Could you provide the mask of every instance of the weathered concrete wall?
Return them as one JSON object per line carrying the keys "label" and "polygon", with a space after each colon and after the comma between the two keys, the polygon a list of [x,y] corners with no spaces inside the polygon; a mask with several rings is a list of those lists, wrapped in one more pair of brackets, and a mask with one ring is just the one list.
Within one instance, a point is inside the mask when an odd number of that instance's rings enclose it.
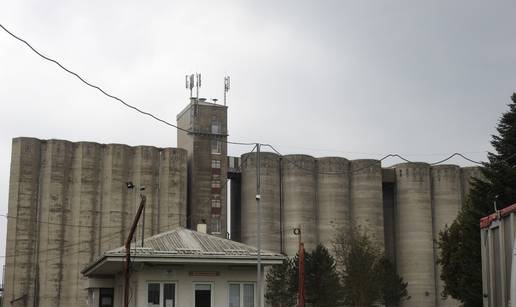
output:
{"label": "weathered concrete wall", "polygon": [[[6,306],[42,306],[85,306],[87,294],[84,290],[84,282],[80,270],[106,250],[122,245],[139,203],[139,192],[127,190],[126,182],[131,181],[138,187],[144,185],[147,202],[145,218],[145,235],[149,236],[186,224],[187,170],[187,152],[182,149],[169,148],[163,149],[146,146],[131,147],[126,145],[82,142],[75,143],[61,140],[41,140],[30,138],[17,138],[13,140],[10,184],[6,259],[5,296]],[[141,227],[137,235],[141,239]],[[13,299],[17,303],[9,304]]]}
{"label": "weathered concrete wall", "polygon": [[351,160],[351,209],[352,223],[355,227],[359,227],[368,232],[377,244],[383,249],[385,245],[384,240],[383,200],[382,183],[382,171],[380,162],[377,160],[364,159],[362,160]]}
{"label": "weathered concrete wall", "polygon": [[462,191],[464,198],[464,200],[466,200],[470,191],[472,187],[472,182],[473,178],[480,179],[482,179],[481,180],[485,178],[483,175],[480,167],[464,167],[462,168],[461,169],[462,187]]}
{"label": "weathered concrete wall", "polygon": [[344,158],[334,157],[325,157],[317,159],[317,213],[318,218],[317,227],[319,242],[328,247],[331,252],[333,252],[332,245],[336,237],[337,233],[348,231],[350,226],[350,179],[349,174],[350,164],[348,160]]}
{"label": "weathered concrete wall", "polygon": [[36,268],[34,251],[37,247],[37,229],[33,222],[38,219],[37,212],[38,200],[41,145],[38,139],[26,138],[22,141],[18,139],[13,141],[11,162],[8,212],[9,216],[20,216],[20,218],[12,218],[8,219],[6,249],[4,285],[4,302],[8,307],[10,301],[16,300],[27,306],[33,306]]}
{"label": "weathered concrete wall", "polygon": [[395,236],[396,236],[396,260],[398,272],[408,284],[407,290],[412,298],[407,302],[403,302],[402,306],[436,307],[436,287],[435,283],[433,234],[431,181],[430,166],[425,163],[405,163],[394,166],[396,171],[397,201]]}
{"label": "weathered concrete wall", "polygon": [[[261,192],[262,197],[260,201],[261,209],[261,247],[266,250],[280,252],[281,246],[280,208],[280,158],[277,154],[264,152],[260,154]],[[242,204],[246,204],[241,207],[241,236],[242,242],[251,245],[256,246],[257,238],[257,230],[256,185],[256,153],[250,153],[242,156]]]}
{"label": "weathered concrete wall", "polygon": [[317,223],[317,212],[315,162],[313,157],[305,155],[285,155],[282,160],[282,170],[283,176],[282,180],[284,207],[283,213],[284,221],[284,247],[287,255],[292,256],[296,254],[298,250],[298,238],[293,232],[294,228],[300,227],[302,232],[302,237],[304,244],[306,250],[311,250],[315,248],[318,242]]}
{"label": "weathered concrete wall", "polygon": [[[435,262],[437,261],[438,249],[436,243],[439,237],[439,232],[454,221],[463,203],[463,192],[461,178],[461,169],[455,165],[441,165],[432,167],[431,171],[432,181],[433,218],[434,232],[434,238]],[[444,282],[440,279],[441,269],[440,265],[435,265],[436,276],[437,298],[437,306],[448,307],[455,307],[460,305],[459,302],[449,297],[445,299],[440,295],[444,288]]]}

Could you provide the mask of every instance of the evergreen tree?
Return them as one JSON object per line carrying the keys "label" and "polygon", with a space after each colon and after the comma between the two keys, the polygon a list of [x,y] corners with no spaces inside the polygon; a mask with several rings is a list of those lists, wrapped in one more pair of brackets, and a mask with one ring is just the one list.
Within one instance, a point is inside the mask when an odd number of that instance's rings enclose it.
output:
{"label": "evergreen tree", "polygon": [[268,273],[267,272],[266,281],[267,287],[265,297],[267,303],[274,307],[290,307],[295,305],[296,301],[297,289],[292,286],[293,278],[293,266],[291,260],[285,259],[281,265],[274,265]]}
{"label": "evergreen tree", "polygon": [[357,228],[347,233],[343,233],[338,236],[335,243],[335,250],[339,267],[342,268],[341,274],[345,293],[345,301],[346,305],[360,307],[368,307],[381,297],[381,285],[379,281],[379,275],[376,269],[381,253],[380,249],[374,245],[366,232],[363,232]]}
{"label": "evergreen tree", "polygon": [[440,233],[438,241],[439,251],[438,263],[442,265],[441,279],[446,283],[442,295],[445,297],[449,295],[462,302],[464,307],[482,307],[481,246],[479,223],[480,218],[494,212],[494,204],[496,200],[497,208],[501,209],[516,202],[516,94],[512,94],[509,111],[502,115],[497,127],[498,135],[493,135],[491,143],[496,152],[488,154],[488,162],[484,163],[482,170],[484,178],[473,180],[469,197],[454,222]]}
{"label": "evergreen tree", "polygon": [[[335,264],[335,260],[324,246],[318,245],[314,251],[305,254],[305,300],[308,305],[315,307],[335,307],[342,306],[343,298],[343,294]],[[285,260],[283,264],[274,266],[267,275],[267,290],[265,296],[268,303],[275,307],[292,307],[296,305],[298,292],[299,255],[297,255],[289,260]]]}
{"label": "evergreen tree", "polygon": [[393,265],[385,256],[381,248],[374,243],[368,233],[360,228],[355,228],[348,232],[342,232],[335,241],[335,249],[338,267],[341,269],[342,281],[344,291],[345,305],[357,307],[368,307],[377,302],[385,303],[388,306],[395,305],[403,300],[408,299],[407,285],[400,276],[398,276]]}
{"label": "evergreen tree", "polygon": [[305,284],[306,302],[314,307],[335,307],[342,306],[343,302],[343,291],[336,268],[334,259],[325,247],[319,244],[313,251],[307,254],[305,262]]}
{"label": "evergreen tree", "polygon": [[397,274],[396,269],[393,263],[387,258],[383,257],[380,261],[380,266],[379,266],[382,285],[381,284],[382,299],[383,303],[387,306],[398,306],[402,300],[409,299],[407,288],[408,283],[403,281],[403,279]]}

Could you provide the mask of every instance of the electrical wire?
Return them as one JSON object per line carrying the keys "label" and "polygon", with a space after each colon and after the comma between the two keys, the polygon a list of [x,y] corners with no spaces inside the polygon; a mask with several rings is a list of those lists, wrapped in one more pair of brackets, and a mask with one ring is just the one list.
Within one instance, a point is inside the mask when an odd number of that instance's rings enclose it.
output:
{"label": "electrical wire", "polygon": [[126,102],[122,99],[116,96],[109,93],[105,90],[100,87],[85,80],[82,76],[75,72],[67,68],[58,61],[47,56],[46,56],[34,48],[30,43],[8,30],[4,25],[0,24],[0,26],[4,31],[17,40],[23,43],[31,49],[35,53],[42,58],[55,64],[63,70],[79,79],[83,83],[92,88],[96,89],[106,96],[119,102],[125,106],[139,113],[147,116],[166,125],[174,128],[181,131],[191,134],[199,134],[211,136],[216,136],[220,137],[220,141],[228,144],[250,146],[256,143],[237,142],[229,141],[223,139],[224,135],[209,133],[200,133],[185,129],[171,123],[161,118],[130,104]]}
{"label": "electrical wire", "polygon": [[453,154],[446,158],[439,161],[432,163],[428,163],[431,165],[437,165],[445,162],[451,159],[456,156],[458,156],[470,162],[477,164],[482,165],[482,163],[478,161],[473,160],[460,153],[453,153]]}
{"label": "electrical wire", "polygon": [[398,154],[389,154],[365,166],[347,171],[341,172],[324,172],[313,169],[306,168],[302,166],[298,165],[298,164],[282,154],[273,146],[269,144],[262,144],[263,146],[271,148],[273,151],[279,155],[289,163],[300,169],[304,170],[308,172],[315,172],[318,174],[336,175],[341,174],[345,174],[356,173],[381,163],[385,159],[393,157],[398,158],[406,162],[411,162],[411,161]]}
{"label": "electrical wire", "polygon": [[[369,165],[356,169],[351,170],[346,172],[324,172],[318,171],[315,173],[322,174],[327,174],[331,175],[342,174],[355,173],[371,167],[381,163],[385,159],[393,157],[394,158],[398,158],[408,163],[412,163],[413,162],[404,157],[399,154],[388,154],[373,162]],[[306,171],[313,172],[316,170],[305,168],[299,165],[293,161],[289,159],[282,154],[273,146],[269,144],[262,144],[262,146],[268,147],[272,149],[275,153],[279,155],[289,163],[297,167]],[[437,162],[429,163],[429,165],[437,165],[445,162],[451,159],[456,156],[462,157],[464,159],[470,162],[477,164],[482,165],[482,162],[479,162],[467,157],[463,154],[459,153],[455,153],[450,156]]]}
{"label": "electrical wire", "polygon": [[[30,43],[8,30],[4,25],[0,24],[0,26],[4,31],[17,40],[23,43],[31,49],[35,53],[42,58],[59,66],[63,70],[79,79],[82,82],[88,86],[96,89],[106,96],[119,102],[125,106],[162,123],[184,132],[188,133],[199,134],[210,136],[222,136],[218,134],[194,132],[190,130],[182,128],[137,107],[126,102],[122,99],[114,95],[110,94],[99,86],[93,84],[87,81],[77,73],[67,68],[58,61],[47,56],[46,56],[33,47]],[[482,163],[471,159],[460,153],[455,153],[448,158],[429,164],[432,165],[436,165],[447,161],[455,156],[459,156],[468,161],[477,164],[482,164]],[[221,138],[218,140],[229,144],[249,146],[255,145],[255,143],[243,142],[236,142],[225,140]],[[398,154],[388,154],[378,161],[391,157],[398,157],[406,162],[410,162],[409,160],[404,158]],[[268,146],[281,155],[275,148],[268,144],[261,144],[264,146]],[[326,172],[329,174],[336,174],[340,172]],[[359,170],[352,170],[355,172]]]}

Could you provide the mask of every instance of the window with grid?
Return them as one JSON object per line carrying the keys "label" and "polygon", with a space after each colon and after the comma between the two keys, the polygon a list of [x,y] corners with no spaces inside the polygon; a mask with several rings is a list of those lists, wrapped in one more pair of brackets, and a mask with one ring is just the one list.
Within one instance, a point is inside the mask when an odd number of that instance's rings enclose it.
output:
{"label": "window with grid", "polygon": [[218,160],[212,160],[212,168],[219,169],[221,168],[221,164],[220,162],[222,161]]}
{"label": "window with grid", "polygon": [[147,285],[147,307],[176,307],[175,300],[176,292],[176,287],[175,283],[163,282],[149,282]]}
{"label": "window with grid", "polygon": [[254,307],[255,298],[254,295],[255,287],[254,283],[229,283],[229,307]]}
{"label": "window with grid", "polygon": [[211,233],[218,234],[222,233],[221,232],[221,222],[220,215],[212,215],[211,218]]}
{"label": "window with grid", "polygon": [[221,132],[221,128],[220,121],[218,121],[216,117],[214,117],[212,118],[211,129],[211,133],[216,134],[220,134]]}
{"label": "window with grid", "polygon": [[212,199],[211,204],[213,209],[214,208],[220,208],[221,206],[221,200],[219,199]]}
{"label": "window with grid", "polygon": [[221,154],[222,150],[222,146],[220,141],[218,140],[211,140],[211,153],[214,154]]}

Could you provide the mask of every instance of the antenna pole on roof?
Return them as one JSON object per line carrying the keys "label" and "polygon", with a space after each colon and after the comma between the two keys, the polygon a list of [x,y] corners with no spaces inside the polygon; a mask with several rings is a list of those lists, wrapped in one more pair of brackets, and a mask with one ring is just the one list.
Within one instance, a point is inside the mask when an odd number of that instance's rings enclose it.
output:
{"label": "antenna pole on roof", "polygon": [[193,98],[193,88],[195,87],[195,83],[194,74],[190,74],[185,76],[185,85],[186,89],[190,91],[190,98]]}
{"label": "antenna pole on roof", "polygon": [[226,97],[228,90],[229,92],[230,86],[230,77],[228,76],[227,75],[224,79],[224,106],[226,106]]}
{"label": "antenna pole on roof", "polygon": [[195,75],[196,79],[195,88],[196,86],[196,98],[199,99],[199,89],[201,86],[201,75],[200,73],[196,73]]}

